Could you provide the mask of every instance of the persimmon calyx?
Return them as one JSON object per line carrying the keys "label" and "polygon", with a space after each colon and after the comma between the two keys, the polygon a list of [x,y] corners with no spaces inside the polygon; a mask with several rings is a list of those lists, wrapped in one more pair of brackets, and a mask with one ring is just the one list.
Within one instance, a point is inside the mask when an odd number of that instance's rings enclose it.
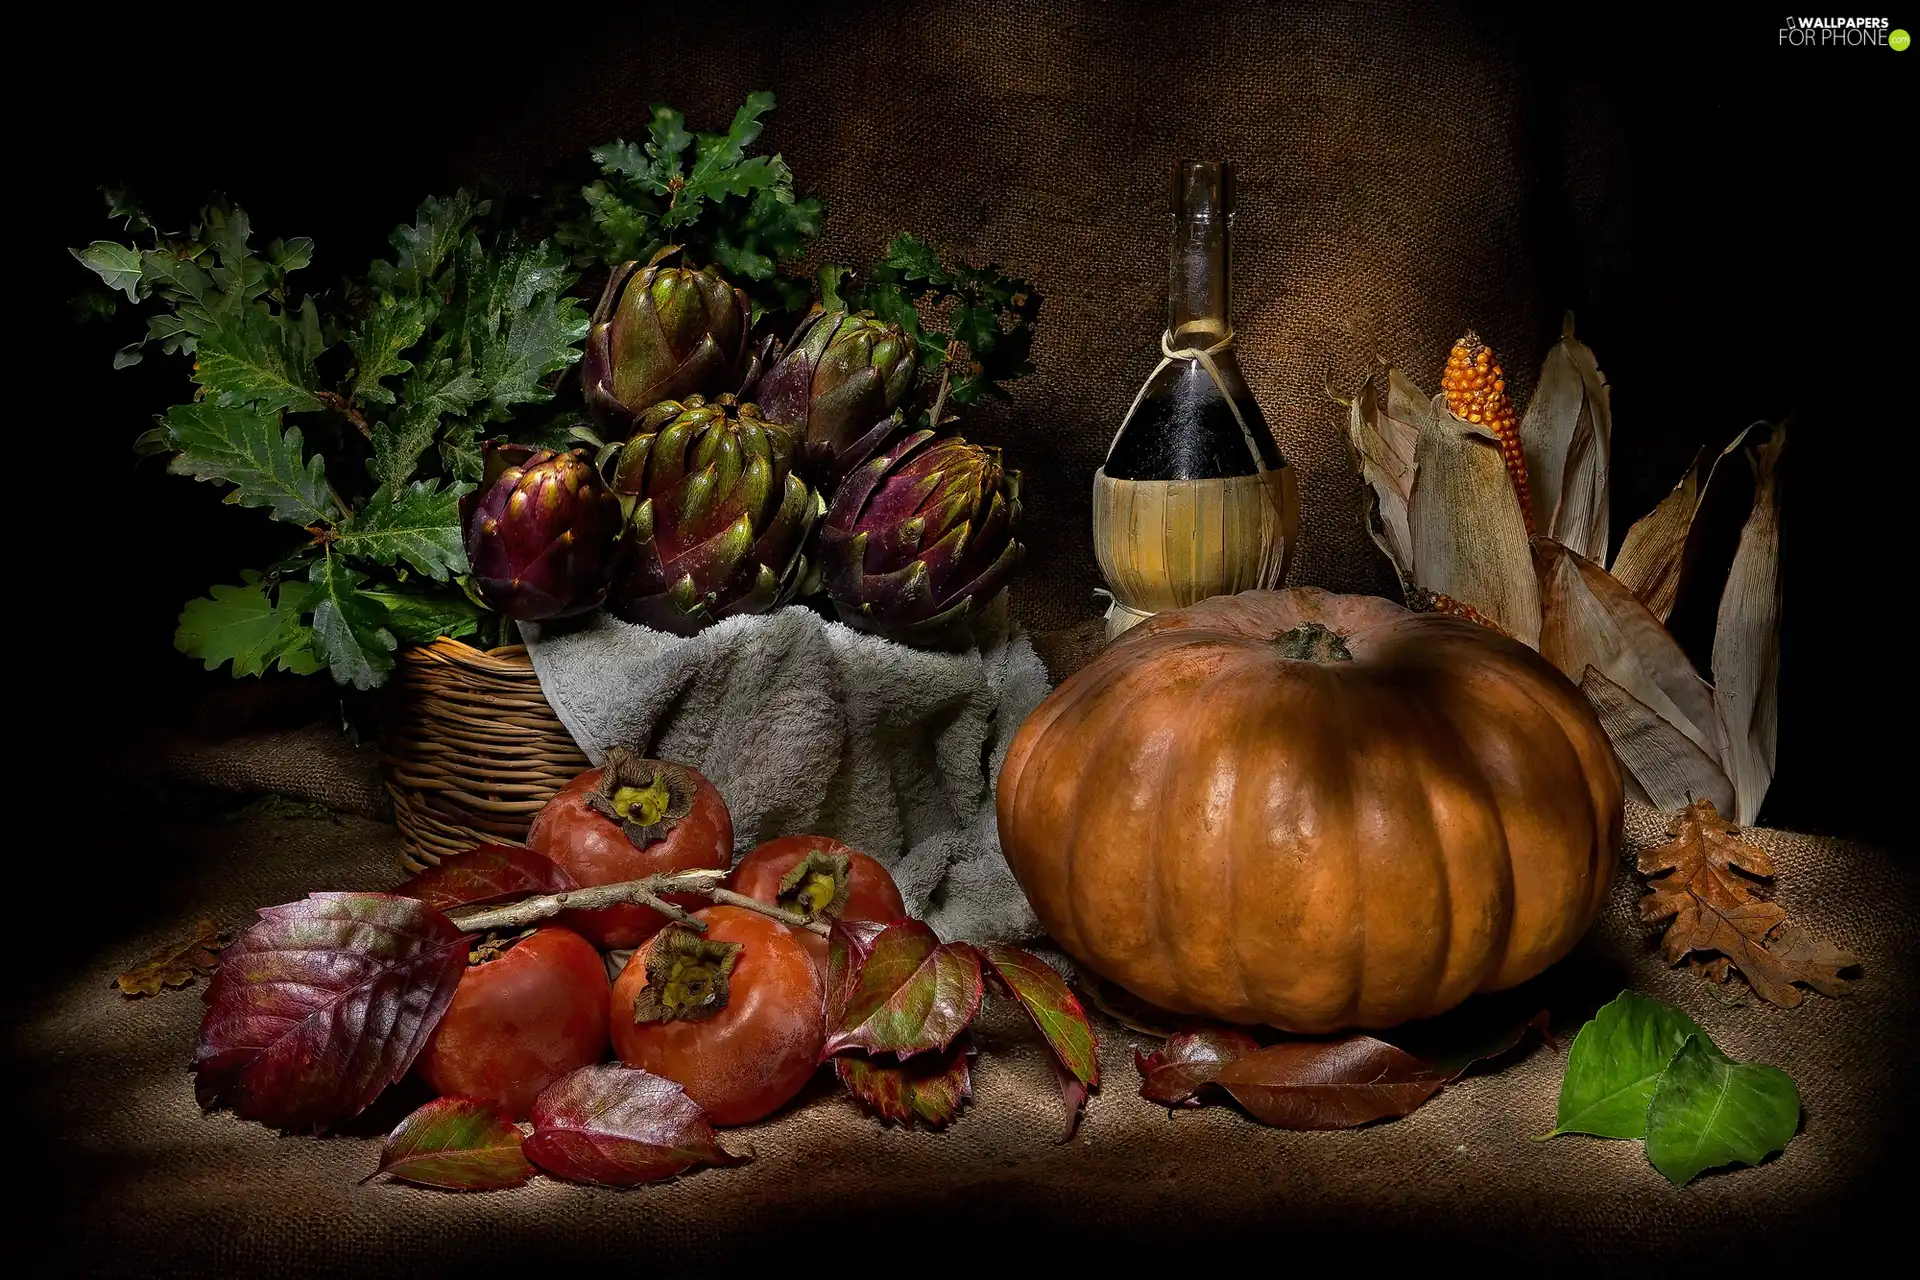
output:
{"label": "persimmon calyx", "polygon": [[1284,658],[1324,663],[1352,660],[1352,655],[1340,634],[1320,623],[1308,622],[1294,627],[1278,635],[1273,642]]}
{"label": "persimmon calyx", "polygon": [[814,850],[809,852],[783,875],[778,887],[776,904],[804,917],[808,921],[839,917],[844,910],[850,891],[851,859],[847,854]]}
{"label": "persimmon calyx", "polygon": [[711,939],[676,923],[662,930],[650,943],[646,961],[647,980],[634,1001],[634,1020],[637,1025],[677,1021],[698,1022],[707,1020],[728,1006],[730,977],[743,946],[739,943]]}
{"label": "persimmon calyx", "polygon": [[691,772],[679,764],[642,758],[629,748],[615,746],[608,752],[599,780],[587,799],[592,810],[619,824],[624,835],[638,849],[666,839],[680,821],[692,811],[696,784]]}

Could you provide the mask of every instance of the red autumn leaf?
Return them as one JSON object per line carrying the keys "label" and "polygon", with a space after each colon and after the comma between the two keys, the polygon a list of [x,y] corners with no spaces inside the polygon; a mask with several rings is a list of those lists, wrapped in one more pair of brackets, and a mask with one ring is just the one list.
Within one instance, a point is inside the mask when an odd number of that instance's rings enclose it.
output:
{"label": "red autumn leaf", "polygon": [[548,1087],[536,1100],[532,1113],[533,1132],[522,1143],[526,1155],[543,1170],[565,1180],[617,1187],[631,1186],[672,1177],[700,1165],[728,1166],[746,1162],[751,1156],[734,1156],[719,1145],[705,1112],[673,1081],[616,1063],[581,1067]]}
{"label": "red autumn leaf", "polygon": [[495,902],[529,895],[564,892],[580,887],[569,873],[552,860],[522,845],[486,844],[450,856],[399,885],[393,893],[422,901],[443,911],[458,907]]}
{"label": "red autumn leaf", "polygon": [[1451,1084],[1477,1064],[1505,1056],[1537,1031],[1543,1040],[1552,1043],[1548,1011],[1540,1008],[1524,1015],[1490,1001],[1484,1007],[1476,1008],[1476,1001],[1441,1017],[1399,1028],[1389,1034],[1394,1045],[1425,1063],[1429,1071]]}
{"label": "red autumn leaf", "polygon": [[226,949],[207,990],[196,1052],[196,1094],[204,1109],[227,1104],[241,1117],[288,1130],[319,1130],[358,1113],[408,1070],[447,1007],[467,960],[466,939],[441,912],[410,898],[370,893],[315,893],[306,900],[261,910],[261,919]]}
{"label": "red autumn leaf", "polygon": [[969,1037],[961,1036],[943,1053],[924,1053],[902,1062],[851,1052],[833,1059],[837,1076],[850,1094],[868,1113],[909,1126],[916,1117],[931,1128],[942,1128],[953,1121],[972,1092],[968,1060],[974,1051]]}
{"label": "red autumn leaf", "polygon": [[1099,1087],[1098,1041],[1080,1003],[1059,973],[1043,960],[1022,949],[999,943],[986,943],[978,949],[991,971],[1022,1006],[1053,1052],[1070,1118],[1063,1142],[1073,1136],[1089,1091]]}
{"label": "red autumn leaf", "polygon": [[386,1140],[375,1176],[383,1174],[421,1186],[453,1190],[489,1190],[519,1186],[535,1172],[522,1150],[522,1135],[507,1112],[488,1099],[444,1097],[429,1102],[402,1120]]}
{"label": "red autumn leaf", "polygon": [[1258,1042],[1245,1033],[1225,1027],[1207,1027],[1177,1034],[1150,1056],[1135,1052],[1135,1064],[1143,1079],[1141,1097],[1168,1107],[1194,1107],[1202,1105],[1197,1095],[1202,1086],[1211,1083],[1228,1064],[1259,1049]]}
{"label": "red autumn leaf", "polygon": [[968,944],[942,944],[929,926],[917,920],[903,919],[890,924],[875,937],[870,952],[852,977],[851,988],[836,1017],[830,1020],[822,1060],[852,1048],[872,1053],[892,1052],[902,1060],[919,1053],[946,1049],[974,1018],[984,987],[979,954]]}
{"label": "red autumn leaf", "polygon": [[1287,1041],[1246,1053],[1223,1065],[1209,1083],[1225,1092],[1258,1121],[1277,1127],[1301,1130],[1353,1128],[1377,1120],[1408,1115],[1442,1087],[1447,1080],[1420,1059],[1371,1036],[1355,1035],[1334,1041]]}
{"label": "red autumn leaf", "polygon": [[871,921],[848,921],[836,918],[831,921],[828,948],[828,968],[825,986],[827,1022],[830,1027],[837,1022],[853,992],[854,982],[871,951],[874,942],[885,929],[885,924]]}

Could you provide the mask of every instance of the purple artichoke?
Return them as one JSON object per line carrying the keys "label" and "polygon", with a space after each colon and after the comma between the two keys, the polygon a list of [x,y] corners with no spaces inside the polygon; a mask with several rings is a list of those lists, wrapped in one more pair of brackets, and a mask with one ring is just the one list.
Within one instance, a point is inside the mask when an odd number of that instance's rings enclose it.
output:
{"label": "purple artichoke", "polygon": [[581,451],[558,453],[522,446],[489,444],[486,455],[486,479],[477,502],[471,494],[461,502],[472,588],[488,605],[505,615],[526,621],[574,616],[599,606],[607,592],[621,529],[620,506]]}
{"label": "purple artichoke", "polygon": [[815,310],[798,327],[778,360],[759,379],[752,393],[766,419],[789,426],[799,434],[809,458],[831,460],[895,409],[912,385],[917,366],[914,343],[897,326],[878,320],[871,313]]}
{"label": "purple artichoke", "polygon": [[1018,472],[1003,471],[998,450],[921,430],[906,436],[851,471],[840,484],[821,530],[820,551],[826,586],[843,622],[908,643],[927,647],[970,640],[969,624],[1011,577],[1024,552],[1015,535],[1020,512]]}
{"label": "purple artichoke", "polygon": [[618,456],[612,484],[627,518],[629,552],[608,607],[625,620],[686,636],[728,616],[769,611],[798,595],[808,578],[807,539],[825,504],[793,470],[794,433],[763,420],[756,406],[723,394],[711,403],[698,396],[654,406]]}
{"label": "purple artichoke", "polygon": [[601,422],[627,431],[654,405],[696,393],[736,387],[747,360],[750,307],[746,296],[711,267],[702,270],[657,265],[662,254],[644,268],[631,261],[615,269],[594,314],[583,362],[584,394],[589,407]]}

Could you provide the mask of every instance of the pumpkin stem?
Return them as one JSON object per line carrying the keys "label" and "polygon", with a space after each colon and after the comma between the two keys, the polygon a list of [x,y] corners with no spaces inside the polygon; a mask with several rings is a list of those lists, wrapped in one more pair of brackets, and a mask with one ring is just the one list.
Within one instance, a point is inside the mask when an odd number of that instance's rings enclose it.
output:
{"label": "pumpkin stem", "polygon": [[1309,622],[1292,628],[1276,637],[1273,642],[1284,658],[1322,663],[1352,660],[1352,654],[1338,634],[1322,624]]}

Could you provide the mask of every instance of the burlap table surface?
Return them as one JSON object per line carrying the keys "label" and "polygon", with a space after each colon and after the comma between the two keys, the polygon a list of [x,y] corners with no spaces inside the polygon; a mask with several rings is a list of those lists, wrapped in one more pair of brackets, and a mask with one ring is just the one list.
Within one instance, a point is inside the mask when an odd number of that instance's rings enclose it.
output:
{"label": "burlap table surface", "polygon": [[[1703,1248],[1717,1259],[1828,1247],[1871,1199],[1915,1058],[1911,956],[1920,909],[1910,869],[1874,848],[1779,832],[1753,833],[1779,865],[1779,899],[1806,925],[1858,951],[1868,976],[1850,999],[1809,998],[1799,1010],[1726,1006],[1688,971],[1666,969],[1632,911],[1639,889],[1624,869],[1603,919],[1548,985],[1561,1049],[1538,1046],[1496,1072],[1467,1077],[1406,1119],[1351,1132],[1294,1134],[1264,1129],[1224,1107],[1172,1115],[1138,1097],[1131,1051],[1148,1040],[1101,1018],[1103,1090],[1093,1098],[1077,1140],[1060,1146],[1062,1107],[1041,1047],[1016,1014],[986,1025],[971,1108],[945,1133],[887,1129],[823,1088],[777,1119],[727,1134],[754,1162],[623,1193],[539,1181],[514,1191],[467,1196],[356,1182],[376,1166],[379,1136],[411,1103],[381,1103],[348,1137],[290,1138],[195,1107],[187,1065],[202,1006],[197,989],[128,1001],[111,988],[113,975],[205,914],[227,923],[316,888],[370,888],[394,883],[398,841],[391,826],[351,816],[333,821],[258,815],[160,828],[140,860],[157,875],[138,919],[30,994],[9,1030],[22,1077],[13,1114],[47,1149],[30,1167],[37,1191],[55,1200],[33,1230],[49,1273],[326,1276],[492,1271],[523,1260],[645,1266],[788,1251],[811,1239],[853,1248],[889,1241],[939,1272],[976,1249],[1013,1257],[1021,1233],[1135,1260],[1202,1242],[1336,1249],[1352,1244],[1376,1259],[1448,1242],[1555,1267]],[[1733,1057],[1779,1064],[1798,1081],[1805,1128],[1780,1158],[1675,1191],[1649,1166],[1637,1144],[1571,1137],[1539,1145],[1528,1137],[1550,1129],[1567,1036],[1596,1006],[1627,985],[1685,1008]],[[1659,836],[1657,814],[1632,812],[1630,845]]]}

